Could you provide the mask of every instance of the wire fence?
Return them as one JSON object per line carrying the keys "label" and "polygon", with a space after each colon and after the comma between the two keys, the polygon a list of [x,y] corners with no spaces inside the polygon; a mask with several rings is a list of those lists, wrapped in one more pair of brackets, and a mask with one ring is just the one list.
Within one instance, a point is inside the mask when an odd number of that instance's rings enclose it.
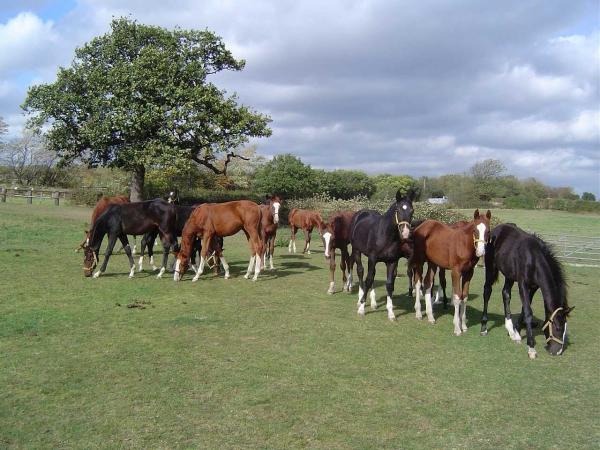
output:
{"label": "wire fence", "polygon": [[542,237],[547,242],[553,245],[556,254],[564,263],[575,266],[600,267],[600,236],[583,236],[546,233]]}

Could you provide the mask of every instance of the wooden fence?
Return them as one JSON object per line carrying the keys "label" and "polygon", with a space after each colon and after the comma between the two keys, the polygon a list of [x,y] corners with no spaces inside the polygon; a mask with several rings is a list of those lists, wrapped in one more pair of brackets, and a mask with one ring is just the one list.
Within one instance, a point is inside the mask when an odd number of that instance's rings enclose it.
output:
{"label": "wooden fence", "polygon": [[59,206],[61,199],[68,199],[71,195],[70,191],[64,190],[56,190],[29,188],[10,188],[0,187],[0,202],[5,203],[7,198],[7,197],[24,198],[27,204],[32,204],[34,199],[52,199],[55,206]]}

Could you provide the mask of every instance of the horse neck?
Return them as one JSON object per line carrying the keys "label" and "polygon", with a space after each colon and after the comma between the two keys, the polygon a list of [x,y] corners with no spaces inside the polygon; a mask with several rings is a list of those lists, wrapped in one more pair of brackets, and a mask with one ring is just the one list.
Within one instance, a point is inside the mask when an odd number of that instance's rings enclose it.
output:
{"label": "horse neck", "polygon": [[192,249],[193,241],[195,239],[196,235],[193,225],[186,225],[182,232],[181,239],[181,243],[180,247],[179,256],[186,260],[190,257]]}
{"label": "horse neck", "polygon": [[97,219],[89,232],[89,247],[93,249],[96,252],[98,252],[103,238],[106,233],[106,227],[104,222],[100,217],[98,221]]}
{"label": "horse neck", "polygon": [[551,262],[544,258],[544,259],[536,264],[536,279],[535,281],[541,291],[544,303],[546,314],[549,315],[558,307],[567,307],[566,292],[566,287],[562,273],[556,274],[551,265]]}

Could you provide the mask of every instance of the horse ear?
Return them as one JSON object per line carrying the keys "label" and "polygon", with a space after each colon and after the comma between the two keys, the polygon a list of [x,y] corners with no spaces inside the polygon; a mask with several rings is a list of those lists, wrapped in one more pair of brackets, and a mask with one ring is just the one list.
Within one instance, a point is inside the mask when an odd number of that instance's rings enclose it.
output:
{"label": "horse ear", "polygon": [[396,202],[400,202],[402,199],[402,195],[401,193],[399,188],[396,193],[395,199],[396,197]]}
{"label": "horse ear", "polygon": [[476,209],[474,213],[474,219],[478,219],[480,216],[480,214],[479,209]]}
{"label": "horse ear", "polygon": [[491,219],[492,215],[490,210],[487,210],[486,214],[486,218],[489,220]]}

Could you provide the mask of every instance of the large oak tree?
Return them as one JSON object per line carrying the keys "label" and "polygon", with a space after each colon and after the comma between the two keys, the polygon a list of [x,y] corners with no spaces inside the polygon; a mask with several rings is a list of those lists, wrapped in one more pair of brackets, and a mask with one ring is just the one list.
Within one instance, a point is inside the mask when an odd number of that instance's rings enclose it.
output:
{"label": "large oak tree", "polygon": [[140,24],[128,18],[113,19],[110,32],[94,39],[75,51],[75,57],[69,68],[59,68],[56,81],[31,87],[22,108],[30,115],[29,126],[38,130],[44,130],[50,146],[57,151],[63,162],[82,161],[93,167],[100,165],[125,169],[132,174],[131,201],[141,200],[146,168],[171,166],[180,167],[195,163],[205,166],[217,173],[226,173],[228,161],[237,156],[236,150],[251,137],[263,137],[272,134],[268,126],[270,118],[238,103],[237,97],[217,88],[207,78],[223,70],[241,71],[246,61],[235,59],[219,37],[209,31],[168,29]]}

